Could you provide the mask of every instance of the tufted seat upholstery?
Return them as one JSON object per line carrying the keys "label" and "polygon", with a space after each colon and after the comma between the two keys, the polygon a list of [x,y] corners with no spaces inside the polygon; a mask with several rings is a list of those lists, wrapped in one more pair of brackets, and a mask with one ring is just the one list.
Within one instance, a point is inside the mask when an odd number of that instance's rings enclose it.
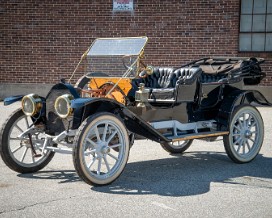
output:
{"label": "tufted seat upholstery", "polygon": [[134,80],[135,85],[138,87],[140,83],[144,83],[146,88],[175,88],[177,84],[190,84],[200,75],[201,71],[201,69],[197,67],[187,68],[177,68],[179,69],[167,68],[157,67],[156,69],[155,67],[153,74],[145,78],[141,78],[136,80]]}
{"label": "tufted seat upholstery", "polygon": [[144,83],[145,85],[145,87],[152,88],[174,88],[177,79],[177,75],[174,74],[174,70],[173,68],[169,68],[163,67],[165,68],[155,68],[152,75],[147,76],[146,78],[140,79],[139,78],[139,83]]}
{"label": "tufted seat upholstery", "polygon": [[135,80],[134,81],[134,86],[139,87],[139,83],[144,83],[146,88],[150,90],[150,98],[153,99],[174,99],[175,97],[175,93],[177,85],[182,84],[192,84],[201,73],[202,72],[200,68],[196,67],[188,68],[180,68],[176,69],[164,67],[155,67],[154,70],[153,74],[146,77],[147,78],[142,78]]}
{"label": "tufted seat upholstery", "polygon": [[227,77],[226,76],[225,74],[214,74],[202,73],[200,79],[201,83],[206,83],[217,82],[222,79]]}
{"label": "tufted seat upholstery", "polygon": [[174,73],[177,75],[179,75],[178,80],[178,84],[185,84],[189,85],[193,83],[196,79],[197,78],[199,77],[202,72],[202,70],[200,68],[196,67],[193,67],[189,68],[180,68],[175,70]]}

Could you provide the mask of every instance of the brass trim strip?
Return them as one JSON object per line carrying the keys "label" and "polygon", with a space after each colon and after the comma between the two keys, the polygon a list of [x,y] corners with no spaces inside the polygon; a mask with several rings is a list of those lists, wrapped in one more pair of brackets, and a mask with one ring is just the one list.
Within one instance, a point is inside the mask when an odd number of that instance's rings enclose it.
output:
{"label": "brass trim strip", "polygon": [[173,138],[172,141],[173,142],[184,140],[196,139],[201,138],[210,137],[219,136],[228,135],[229,133],[229,131],[224,131],[220,132],[216,132],[210,133],[205,134],[205,133],[200,134],[196,134],[183,137],[179,138]]}

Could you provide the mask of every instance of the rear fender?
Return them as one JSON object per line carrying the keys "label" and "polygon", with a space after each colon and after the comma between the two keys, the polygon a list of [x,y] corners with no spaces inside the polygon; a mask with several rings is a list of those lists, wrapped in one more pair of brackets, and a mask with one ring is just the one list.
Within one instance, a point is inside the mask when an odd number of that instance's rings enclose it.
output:
{"label": "rear fender", "polygon": [[268,106],[272,106],[272,104],[268,102],[268,101],[259,91],[253,90],[246,91],[244,90],[236,90],[232,92],[226,97],[225,97],[222,103],[218,113],[217,120],[221,125],[218,130],[228,130],[229,126],[229,124],[231,121],[231,117],[233,112],[236,107],[242,104],[249,104],[256,103],[256,104]]}
{"label": "rear fender", "polygon": [[112,99],[102,98],[79,98],[72,101],[72,107],[76,110],[82,110],[82,118],[73,121],[74,124],[73,127],[75,129],[79,128],[80,124],[88,117],[96,113],[105,112],[109,112],[119,116],[123,121],[128,130],[133,133],[137,134],[154,141],[160,142],[165,141],[170,141],[166,138],[145,121],[127,108],[122,104]]}

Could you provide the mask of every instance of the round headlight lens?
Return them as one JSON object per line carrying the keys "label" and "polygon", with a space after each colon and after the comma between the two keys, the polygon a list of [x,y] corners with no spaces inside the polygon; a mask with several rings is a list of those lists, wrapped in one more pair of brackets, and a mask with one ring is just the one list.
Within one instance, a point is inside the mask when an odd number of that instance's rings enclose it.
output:
{"label": "round headlight lens", "polygon": [[58,116],[62,118],[66,118],[71,115],[72,111],[71,104],[71,100],[73,100],[74,99],[72,95],[68,94],[67,94],[60,96],[56,99],[55,104],[55,110]]}
{"label": "round headlight lens", "polygon": [[24,96],[22,100],[22,109],[24,113],[28,116],[32,116],[36,114],[41,110],[42,106],[42,101],[40,97],[38,95],[34,94],[31,94]]}

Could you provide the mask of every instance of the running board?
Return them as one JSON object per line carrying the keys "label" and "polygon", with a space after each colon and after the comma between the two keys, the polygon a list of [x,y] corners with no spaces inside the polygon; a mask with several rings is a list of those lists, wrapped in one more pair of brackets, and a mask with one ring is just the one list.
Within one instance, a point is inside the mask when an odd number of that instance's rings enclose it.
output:
{"label": "running board", "polygon": [[173,137],[166,137],[169,139],[173,142],[177,141],[186,140],[196,139],[210,137],[221,136],[230,134],[229,133],[229,131],[215,131],[213,132],[203,132],[191,134],[187,134],[183,136]]}

